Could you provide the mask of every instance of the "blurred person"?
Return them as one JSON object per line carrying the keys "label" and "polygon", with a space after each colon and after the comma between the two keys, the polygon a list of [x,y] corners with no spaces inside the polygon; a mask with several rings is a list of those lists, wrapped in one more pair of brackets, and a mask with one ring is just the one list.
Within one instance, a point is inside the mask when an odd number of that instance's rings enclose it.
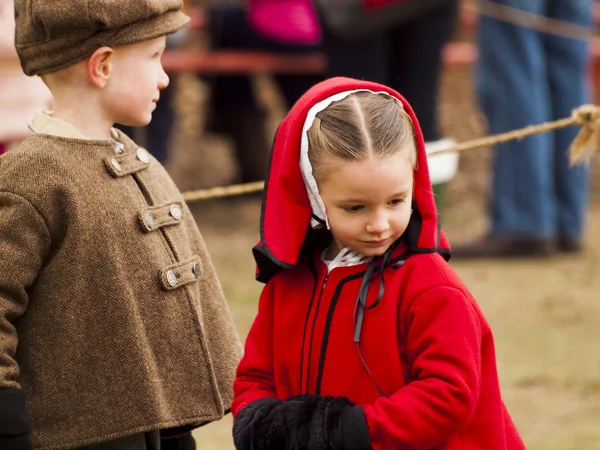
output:
{"label": "blurred person", "polygon": [[[459,8],[459,0],[429,0],[427,7],[421,7],[418,12],[388,28],[355,38],[346,38],[339,36],[324,26],[324,40],[323,47],[329,63],[328,76],[345,76],[373,81],[388,85],[402,94],[411,104],[419,119],[428,148],[432,145],[441,148],[451,147],[455,141],[442,138],[437,123],[437,102],[441,72],[443,68],[442,51],[445,45],[450,39],[455,26]],[[423,2],[423,0],[406,0],[410,2]]]}
{"label": "blurred person", "polygon": [[238,450],[320,449],[373,450],[407,449],[488,450],[521,450],[525,447],[502,400],[492,332],[475,299],[446,261],[450,255],[447,241],[439,228],[423,136],[409,103],[399,93],[384,85],[345,78],[333,78],[315,86],[297,102],[280,125],[274,143],[260,223],[261,241],[254,249],[258,280],[266,283],[259,300],[258,313],[247,338],[244,355],[237,371],[232,408],[234,442]]}
{"label": "blurred person", "polygon": [[29,130],[27,126],[27,121],[32,114],[40,110],[50,108],[51,104],[51,97],[50,92],[41,80],[25,76],[20,69],[14,42],[14,35],[15,29],[13,0],[0,0],[0,154],[10,149],[29,134]]}
{"label": "blurred person", "polygon": [[[579,130],[574,126],[549,133],[545,133],[498,145],[494,155],[491,194],[491,225],[489,233],[473,242],[453,247],[453,256],[461,258],[502,257],[545,257],[557,252],[576,252],[581,250],[584,224],[588,195],[588,168],[584,165],[569,167],[568,148]],[[480,53],[477,71],[477,83],[481,107],[488,120],[490,134],[496,134],[570,116],[573,108],[589,102],[591,97],[588,81],[589,42],[540,32],[530,28],[491,18],[482,15],[479,26],[479,43]],[[498,6],[506,6],[545,17],[588,27],[592,25],[592,0],[493,0]]]}
{"label": "blurred person", "polygon": [[[245,6],[227,5],[215,5],[208,9],[208,20],[212,47],[216,50],[220,49],[245,50],[264,50],[286,54],[296,54],[309,53],[318,50],[321,38],[321,32],[317,17],[310,0],[249,0]],[[266,114],[259,102],[252,86],[251,77],[246,75],[218,75],[211,78],[211,95],[208,119],[208,129],[213,132],[225,134],[231,137],[238,163],[242,182],[263,180],[266,174],[272,138],[267,133]],[[273,74],[273,79],[279,88],[287,107],[293,105],[300,96],[323,77],[318,75]]]}

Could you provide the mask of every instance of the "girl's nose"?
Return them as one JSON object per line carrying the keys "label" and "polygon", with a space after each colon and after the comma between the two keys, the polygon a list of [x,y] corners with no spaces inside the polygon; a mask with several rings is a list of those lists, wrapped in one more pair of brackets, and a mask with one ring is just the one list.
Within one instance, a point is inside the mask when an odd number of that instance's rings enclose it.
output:
{"label": "girl's nose", "polygon": [[389,228],[389,222],[385,214],[376,214],[371,217],[371,220],[367,223],[366,230],[370,233],[376,234],[380,235],[386,232]]}

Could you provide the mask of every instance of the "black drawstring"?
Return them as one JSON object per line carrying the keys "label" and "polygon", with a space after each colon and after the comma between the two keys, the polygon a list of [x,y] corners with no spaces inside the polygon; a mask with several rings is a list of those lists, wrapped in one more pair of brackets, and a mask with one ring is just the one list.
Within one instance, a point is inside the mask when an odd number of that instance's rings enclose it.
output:
{"label": "black drawstring", "polygon": [[326,222],[324,220],[317,216],[313,213],[312,215],[311,213],[311,218],[317,222],[318,224],[318,228],[324,227],[326,226]]}
{"label": "black drawstring", "polygon": [[[357,298],[354,311],[354,320],[355,324],[354,341],[361,361],[367,372],[374,383],[379,393],[383,397],[387,397],[376,381],[366,363],[361,353],[359,345],[362,326],[364,319],[365,310],[375,308],[382,300],[385,288],[384,281],[384,269],[388,266],[391,255],[396,246],[392,245],[381,258],[376,258],[371,261],[368,266],[363,277]],[[377,298],[371,305],[367,305],[367,298],[370,282],[374,273],[378,260],[381,259],[380,274],[380,286]]]}
{"label": "black drawstring", "polygon": [[370,262],[368,267],[362,280],[354,310],[355,324],[354,342],[358,343],[360,341],[360,337],[365,310],[375,308],[381,302],[384,292],[385,287],[384,280],[384,268],[388,265],[394,246],[391,246],[382,257],[380,273],[380,286],[378,295],[376,299],[372,304],[367,306],[367,299],[370,282],[376,267],[377,262],[379,258],[375,258]]}

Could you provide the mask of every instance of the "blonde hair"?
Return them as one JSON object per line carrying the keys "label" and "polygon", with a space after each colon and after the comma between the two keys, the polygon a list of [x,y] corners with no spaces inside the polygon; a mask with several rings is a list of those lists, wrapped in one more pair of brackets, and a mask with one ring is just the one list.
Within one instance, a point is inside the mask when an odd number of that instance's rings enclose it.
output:
{"label": "blonde hair", "polygon": [[405,152],[412,166],[416,167],[417,153],[412,120],[399,101],[391,96],[364,91],[351,94],[339,101],[333,103],[318,113],[308,132],[308,155],[316,181],[322,179],[324,159],[330,158],[346,161],[361,160],[365,158],[390,157]]}

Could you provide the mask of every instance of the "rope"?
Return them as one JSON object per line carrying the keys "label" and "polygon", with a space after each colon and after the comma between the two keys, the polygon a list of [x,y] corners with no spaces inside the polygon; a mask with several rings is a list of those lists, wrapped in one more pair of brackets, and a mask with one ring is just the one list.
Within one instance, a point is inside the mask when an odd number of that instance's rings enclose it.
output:
{"label": "rope", "polygon": [[[569,152],[570,165],[585,163],[589,163],[596,147],[597,141],[597,133],[600,128],[600,106],[588,104],[575,108],[572,112],[571,117],[531,126],[501,134],[481,138],[465,142],[450,148],[427,153],[431,156],[446,153],[455,153],[488,147],[514,140],[520,140],[526,137],[563,128],[574,125],[580,126],[582,128],[571,145]],[[184,192],[183,197],[186,202],[235,196],[262,191],[264,187],[264,181],[249,183]]]}
{"label": "rope", "polygon": [[530,28],[543,33],[577,40],[588,41],[596,34],[594,28],[581,25],[566,21],[554,19],[520,9],[507,6],[488,0],[479,0],[479,8],[468,4],[464,6],[465,10],[492,18],[498,20],[516,25]]}

